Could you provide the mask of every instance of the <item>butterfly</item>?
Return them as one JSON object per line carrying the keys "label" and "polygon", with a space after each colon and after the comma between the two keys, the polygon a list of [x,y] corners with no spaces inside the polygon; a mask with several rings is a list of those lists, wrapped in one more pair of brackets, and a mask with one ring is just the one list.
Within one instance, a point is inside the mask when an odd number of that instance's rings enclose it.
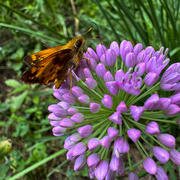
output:
{"label": "butterfly", "polygon": [[[56,90],[57,88],[58,90],[66,78],[68,73],[68,70],[70,70],[69,72],[71,80],[71,88],[72,86],[72,70],[74,70],[80,65],[80,61],[83,57],[83,49],[85,45],[85,38],[82,36],[78,36],[70,40],[66,45],[62,45],[51,48],[29,55],[24,58],[24,61],[30,68],[22,75],[21,80],[25,82],[26,83],[33,84],[38,83],[42,84],[47,85],[54,82]],[[91,29],[91,28],[87,31],[88,33]]]}

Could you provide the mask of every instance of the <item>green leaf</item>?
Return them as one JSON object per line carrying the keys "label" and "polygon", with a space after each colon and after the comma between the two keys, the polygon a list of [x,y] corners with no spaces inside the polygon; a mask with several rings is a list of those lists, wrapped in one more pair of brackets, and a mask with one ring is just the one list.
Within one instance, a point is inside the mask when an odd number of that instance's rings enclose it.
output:
{"label": "green leaf", "polygon": [[23,92],[21,95],[20,95],[14,98],[12,103],[11,106],[11,107],[14,111],[20,108],[22,104],[28,93],[28,91]]}
{"label": "green leaf", "polygon": [[22,86],[22,84],[20,84],[17,80],[13,79],[9,79],[5,81],[5,84],[9,86],[14,88],[18,88]]}

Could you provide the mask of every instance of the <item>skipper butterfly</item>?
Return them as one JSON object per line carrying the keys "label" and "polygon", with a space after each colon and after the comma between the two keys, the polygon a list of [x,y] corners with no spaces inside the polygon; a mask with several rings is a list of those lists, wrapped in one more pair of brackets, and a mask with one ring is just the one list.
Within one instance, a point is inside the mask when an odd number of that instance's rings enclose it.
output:
{"label": "skipper butterfly", "polygon": [[[83,36],[79,36],[74,38],[65,45],[62,45],[51,48],[29,55],[24,58],[24,62],[30,67],[22,76],[21,79],[26,83],[32,84],[37,83],[43,84],[46,85],[54,82],[56,90],[57,88],[58,90],[66,78],[68,73],[69,68],[70,70],[71,86],[72,88],[72,70],[74,70],[80,65],[80,61],[83,57],[83,49],[85,45],[85,39]],[[87,31],[88,33],[91,29],[91,28]]]}

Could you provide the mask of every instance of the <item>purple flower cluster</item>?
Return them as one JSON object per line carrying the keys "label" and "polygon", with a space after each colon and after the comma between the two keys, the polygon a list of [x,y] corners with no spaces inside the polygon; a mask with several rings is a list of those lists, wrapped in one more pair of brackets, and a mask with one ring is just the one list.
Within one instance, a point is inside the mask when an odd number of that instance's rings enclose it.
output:
{"label": "purple flower cluster", "polygon": [[[129,166],[129,180],[138,179],[138,175],[131,165],[138,162],[133,162],[133,155],[130,154],[130,144],[135,143],[143,158],[143,166],[146,171],[154,176],[158,179],[168,179],[166,173],[162,167],[157,165],[150,154],[153,154],[158,161],[164,164],[171,159],[175,164],[180,165],[180,153],[175,149],[175,138],[171,135],[160,130],[158,122],[180,125],[180,120],[177,119],[177,115],[180,111],[180,63],[172,64],[164,73],[160,79],[161,72],[166,67],[170,60],[166,57],[169,49],[164,50],[163,46],[158,52],[150,46],[144,49],[140,43],[133,46],[131,42],[124,40],[119,46],[117,42],[112,42],[109,49],[100,44],[96,48],[96,52],[90,47],[84,55],[88,60],[81,60],[81,66],[74,71],[73,78],[73,87],[70,89],[71,82],[69,76],[58,90],[54,89],[54,95],[60,102],[50,105],[48,109],[51,113],[49,115],[50,123],[53,127],[53,132],[54,136],[61,136],[65,134],[72,133],[65,139],[64,148],[68,150],[66,155],[68,160],[74,161],[74,170],[79,171],[83,169],[88,165],[90,178],[96,177],[97,179],[114,180],[116,174],[121,175],[125,172],[125,167]],[[162,97],[158,94],[159,90],[164,91],[174,91],[174,95],[167,97]],[[149,150],[143,148],[144,143],[149,146]],[[128,154],[128,163],[125,163],[124,159]],[[174,120],[171,119],[174,115]]]}

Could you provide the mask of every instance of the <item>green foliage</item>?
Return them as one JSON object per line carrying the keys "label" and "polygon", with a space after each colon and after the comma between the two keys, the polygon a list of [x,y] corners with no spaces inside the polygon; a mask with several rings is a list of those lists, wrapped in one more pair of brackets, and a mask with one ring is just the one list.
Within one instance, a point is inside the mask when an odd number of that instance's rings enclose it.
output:
{"label": "green foliage", "polygon": [[[140,42],[145,46],[152,45],[157,49],[162,46],[170,48],[170,54],[171,62],[178,62],[180,55],[180,25],[179,8],[180,2],[176,0],[145,1],[139,0],[135,1],[127,0],[123,1],[119,0],[110,0],[102,1],[96,0],[83,2],[79,0],[75,1],[75,6],[77,13],[73,12],[70,1],[60,0],[61,1],[51,0],[10,0],[0,1],[1,10],[0,13],[0,31],[1,35],[0,42],[0,81],[2,78],[2,89],[0,105],[0,123],[2,140],[9,138],[13,143],[13,150],[0,166],[0,178],[5,179],[32,179],[38,175],[39,179],[51,179],[57,170],[66,174],[66,177],[70,179],[78,179],[79,173],[72,171],[72,169],[66,168],[66,173],[62,168],[63,164],[65,167],[64,159],[59,160],[58,156],[65,152],[65,150],[58,151],[62,148],[64,137],[52,137],[51,127],[47,118],[48,113],[47,106],[56,102],[52,95],[52,88],[35,85],[30,86],[21,83],[19,79],[25,69],[27,69],[22,60],[24,56],[54,46],[67,43],[67,41],[79,33],[84,34],[92,26],[91,36],[94,37],[101,35],[101,43],[109,47],[110,42],[115,41],[119,42],[124,39],[132,41],[134,44]],[[171,164],[167,166],[172,180],[175,176],[174,171]],[[87,40],[87,44],[92,43],[92,47],[100,42],[97,40]],[[87,170],[83,170],[82,176],[87,177]],[[168,131],[173,131],[170,126]],[[50,160],[53,162],[46,165]],[[75,17],[79,21],[74,21]]]}

